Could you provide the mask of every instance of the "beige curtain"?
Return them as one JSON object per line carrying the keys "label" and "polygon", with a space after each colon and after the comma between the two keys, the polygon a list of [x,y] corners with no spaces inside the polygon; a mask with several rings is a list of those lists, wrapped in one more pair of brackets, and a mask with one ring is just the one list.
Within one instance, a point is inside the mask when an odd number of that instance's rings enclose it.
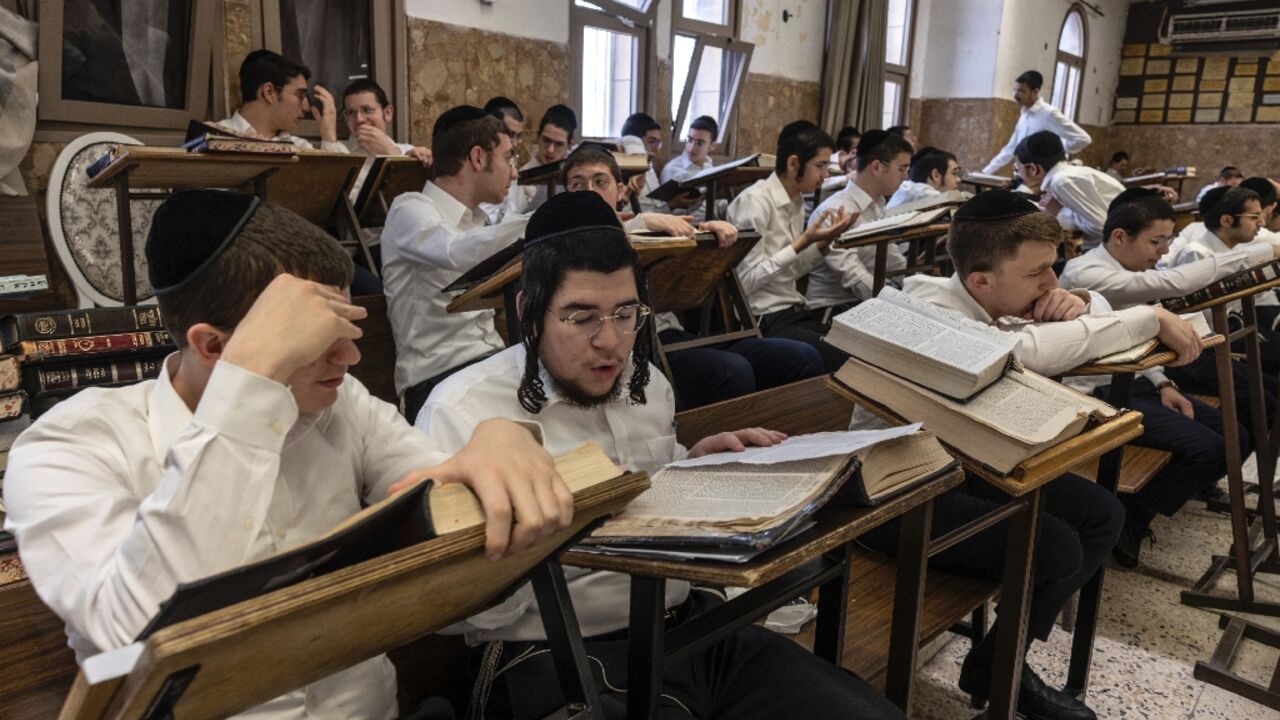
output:
{"label": "beige curtain", "polygon": [[846,125],[853,125],[864,131],[882,125],[888,0],[831,0],[829,7],[829,41],[823,76],[823,100],[821,125],[833,133]]}

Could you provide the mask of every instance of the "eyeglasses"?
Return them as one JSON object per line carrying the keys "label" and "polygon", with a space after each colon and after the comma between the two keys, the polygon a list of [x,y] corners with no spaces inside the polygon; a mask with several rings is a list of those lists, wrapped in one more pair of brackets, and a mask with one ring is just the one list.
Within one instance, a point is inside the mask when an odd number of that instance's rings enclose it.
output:
{"label": "eyeglasses", "polygon": [[904,175],[908,174],[910,169],[910,165],[903,165],[899,166],[886,164],[887,166],[892,168],[896,170],[900,173]]}
{"label": "eyeglasses", "polygon": [[372,117],[378,114],[382,108],[377,106],[367,105],[356,108],[345,109],[343,112],[345,118],[354,120],[359,117],[364,116]]}
{"label": "eyeglasses", "polygon": [[1244,213],[1234,214],[1233,217],[1242,218],[1246,218],[1254,220],[1260,220],[1265,216],[1260,212],[1256,212],[1252,213]]}
{"label": "eyeglasses", "polygon": [[567,190],[576,192],[585,190],[589,187],[602,192],[609,190],[615,185],[615,179],[610,175],[603,173],[597,173],[589,178],[585,178],[580,176],[576,176],[570,179],[567,186]]}
{"label": "eyeglasses", "polygon": [[598,311],[588,310],[578,310],[558,319],[573,328],[585,339],[593,338],[602,330],[605,320],[611,320],[617,332],[629,335],[637,332],[644,327],[646,319],[651,313],[651,309],[643,304],[636,304],[620,306],[610,315],[601,315]]}

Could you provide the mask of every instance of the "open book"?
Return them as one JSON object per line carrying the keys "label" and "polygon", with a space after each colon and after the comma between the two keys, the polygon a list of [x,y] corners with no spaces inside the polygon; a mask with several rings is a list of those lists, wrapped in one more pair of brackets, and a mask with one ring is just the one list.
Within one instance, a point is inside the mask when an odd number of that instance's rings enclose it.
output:
{"label": "open book", "polygon": [[742,167],[772,167],[774,156],[759,153],[754,154],[705,169],[681,181],[669,180],[650,192],[647,197],[662,202],[667,202],[676,197],[690,194],[707,185],[712,181],[729,174],[732,170]]}
{"label": "open book", "polygon": [[[1102,357],[1094,361],[1094,364],[1103,365],[1114,365],[1135,363],[1155,352],[1160,345],[1160,341],[1156,338],[1152,338],[1127,350],[1119,351]],[[1202,313],[1189,313],[1180,315],[1181,319],[1190,323],[1202,339],[1214,333]]]}
{"label": "open book", "polygon": [[1025,459],[1081,433],[1093,422],[1103,422],[1117,416],[1117,411],[1110,405],[1032,372],[1024,370],[1011,370],[981,391],[964,401],[957,401],[855,358],[850,358],[834,376],[837,381],[909,421],[923,422],[943,442],[997,472],[1006,475]]}
{"label": "open book", "polygon": [[1004,189],[1008,189],[1014,180],[1010,177],[978,172],[970,172],[964,174],[961,181],[963,182],[978,186]]}
{"label": "open book", "polygon": [[968,398],[998,379],[1008,366],[1015,363],[1013,352],[1019,341],[1016,336],[886,286],[877,297],[860,304],[834,318],[824,341],[879,368],[892,368],[894,373],[949,397],[960,399]]}
{"label": "open book", "polygon": [[[322,537],[292,550],[206,578],[180,585],[139,636],[140,640],[167,626],[318,576],[447,534],[484,525],[485,519],[481,504],[469,488],[459,483],[441,484],[427,479],[359,512]],[[595,487],[624,474],[594,443],[587,443],[555,460],[556,468],[578,502]]]}
{"label": "open book", "polygon": [[210,153],[258,153],[291,155],[297,152],[296,146],[290,142],[245,137],[218,123],[190,120],[186,136],[182,147],[191,152]]}
{"label": "open book", "polygon": [[914,425],[875,431],[834,432],[795,436],[775,446],[723,453],[671,463],[653,475],[650,489],[585,539],[580,550],[613,554],[744,561],[808,526],[812,514],[830,501],[855,505],[874,505],[954,466],[954,461],[931,434]]}
{"label": "open book", "polygon": [[896,213],[877,220],[858,224],[845,232],[832,243],[835,248],[847,247],[857,240],[870,237],[902,234],[909,230],[937,223],[950,221],[954,208],[949,204],[922,210]]}

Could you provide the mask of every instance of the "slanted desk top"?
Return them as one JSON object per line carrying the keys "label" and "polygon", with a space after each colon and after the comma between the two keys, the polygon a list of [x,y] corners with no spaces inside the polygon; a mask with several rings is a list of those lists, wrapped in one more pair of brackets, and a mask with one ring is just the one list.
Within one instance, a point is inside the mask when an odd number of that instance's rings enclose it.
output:
{"label": "slanted desk top", "polygon": [[948,234],[950,227],[950,223],[935,223],[901,230],[888,229],[884,232],[862,237],[833,241],[832,246],[839,249],[848,249],[890,242],[907,241],[923,237],[942,235]]}
{"label": "slanted desk top", "polygon": [[684,580],[715,585],[753,588],[764,584],[804,564],[874,528],[896,518],[959,485],[964,480],[964,473],[957,469],[904,492],[875,507],[826,507],[815,513],[816,526],[742,564],[705,561],[680,561],[580,553],[571,550],[562,556],[563,564],[598,570],[606,570],[642,576]]}
{"label": "slanted desk top", "polygon": [[[1111,363],[1105,364],[1087,363],[1061,374],[1065,377],[1074,376],[1088,376],[1111,375],[1123,373],[1136,373],[1145,371],[1155,367],[1167,365],[1177,359],[1177,353],[1167,349],[1156,348],[1156,350],[1135,362],[1129,363]],[[1219,334],[1212,334],[1202,338],[1204,349],[1214,348],[1225,342],[1225,338]]]}
{"label": "slanted desk top", "polygon": [[1280,287],[1280,278],[1250,287],[1179,310],[1183,314],[1207,310],[1258,294],[1262,292]]}
{"label": "slanted desk top", "polygon": [[116,159],[86,183],[89,188],[109,188],[121,173],[128,172],[130,185],[137,188],[165,189],[191,187],[198,188],[239,188],[249,184],[264,174],[298,162],[298,154],[282,155],[214,153],[192,153],[180,148],[134,146],[120,145]]}
{"label": "slanted desk top", "polygon": [[[1134,411],[1124,411],[1112,419],[1085,431],[1074,437],[1022,461],[1007,475],[996,473],[958,448],[944,443],[947,450],[964,464],[965,468],[1015,497],[1026,494],[1063,475],[1074,466],[1094,459],[1141,435],[1143,428],[1141,424],[1142,413]],[[833,378],[826,380],[833,391],[844,395],[889,423],[905,424],[908,420]]]}

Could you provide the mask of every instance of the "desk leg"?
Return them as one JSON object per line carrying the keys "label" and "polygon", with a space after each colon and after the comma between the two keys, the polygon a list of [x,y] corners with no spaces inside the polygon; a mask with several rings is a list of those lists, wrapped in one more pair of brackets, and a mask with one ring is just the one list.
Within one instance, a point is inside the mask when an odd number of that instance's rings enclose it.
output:
{"label": "desk leg", "polygon": [[628,663],[627,714],[629,720],[647,720],[654,716],[661,690],[661,676],[664,666],[665,625],[664,621],[665,601],[665,579],[632,575],[631,585]]}
{"label": "desk leg", "polygon": [[[1105,569],[1105,563],[1080,590],[1076,621],[1072,642],[1072,649],[1066,685],[1064,691],[1081,698],[1087,690],[1097,623],[1099,615]],[[1103,455],[1100,460],[1097,479],[1099,484],[1113,494],[1117,492],[1123,450],[1122,446]],[[1118,408],[1126,407],[1131,399],[1133,373],[1113,374],[1110,395],[1111,404]]]}
{"label": "desk leg", "polygon": [[886,242],[880,242],[876,244],[876,252],[874,261],[873,280],[873,296],[878,295],[880,291],[884,286],[887,273],[887,254],[888,250]]}
{"label": "desk leg", "polygon": [[851,563],[853,559],[853,543],[846,543],[828,554],[838,565],[840,570],[837,575],[819,586],[818,608],[813,649],[813,654],[838,666],[842,666],[846,624],[846,615],[849,599],[849,580]]}
{"label": "desk leg", "polygon": [[715,215],[716,195],[716,183],[713,181],[708,184],[706,189],[705,212],[705,219],[709,221],[717,219]]}
{"label": "desk leg", "polygon": [[590,671],[588,660],[561,566],[557,560],[547,560],[535,567],[530,575],[568,712],[571,717],[593,718],[597,716],[598,697]]}
{"label": "desk leg", "polygon": [[1025,509],[1009,518],[1008,539],[1000,598],[1001,622],[997,623],[997,637],[987,717],[991,720],[1014,720],[1022,666],[1024,657],[1036,533],[1042,499],[1042,490],[1038,488],[1025,496],[1014,500],[1025,504]]}
{"label": "desk leg", "polygon": [[909,714],[919,643],[919,626],[924,600],[929,538],[934,504],[930,501],[906,513],[901,522],[889,655],[886,673],[886,696],[905,713]]}
{"label": "desk leg", "polygon": [[[1276,437],[1272,436],[1267,422],[1259,334],[1255,330],[1246,341],[1246,351],[1251,425],[1255,438],[1262,438],[1255,442],[1255,460],[1258,473],[1258,513],[1262,522],[1262,543],[1270,543],[1270,550],[1266,552],[1265,571],[1276,572],[1277,553],[1276,549],[1277,529],[1274,501],[1274,482],[1277,459]],[[1255,296],[1242,298],[1242,310],[1246,322],[1258,328]],[[1245,493],[1241,492],[1240,503],[1245,506]],[[1236,503],[1233,495],[1232,504]]]}
{"label": "desk leg", "polygon": [[115,182],[118,222],[121,269],[122,295],[122,303],[127,306],[137,305],[136,271],[134,261],[134,247],[132,233],[129,181],[129,170],[120,173]]}

